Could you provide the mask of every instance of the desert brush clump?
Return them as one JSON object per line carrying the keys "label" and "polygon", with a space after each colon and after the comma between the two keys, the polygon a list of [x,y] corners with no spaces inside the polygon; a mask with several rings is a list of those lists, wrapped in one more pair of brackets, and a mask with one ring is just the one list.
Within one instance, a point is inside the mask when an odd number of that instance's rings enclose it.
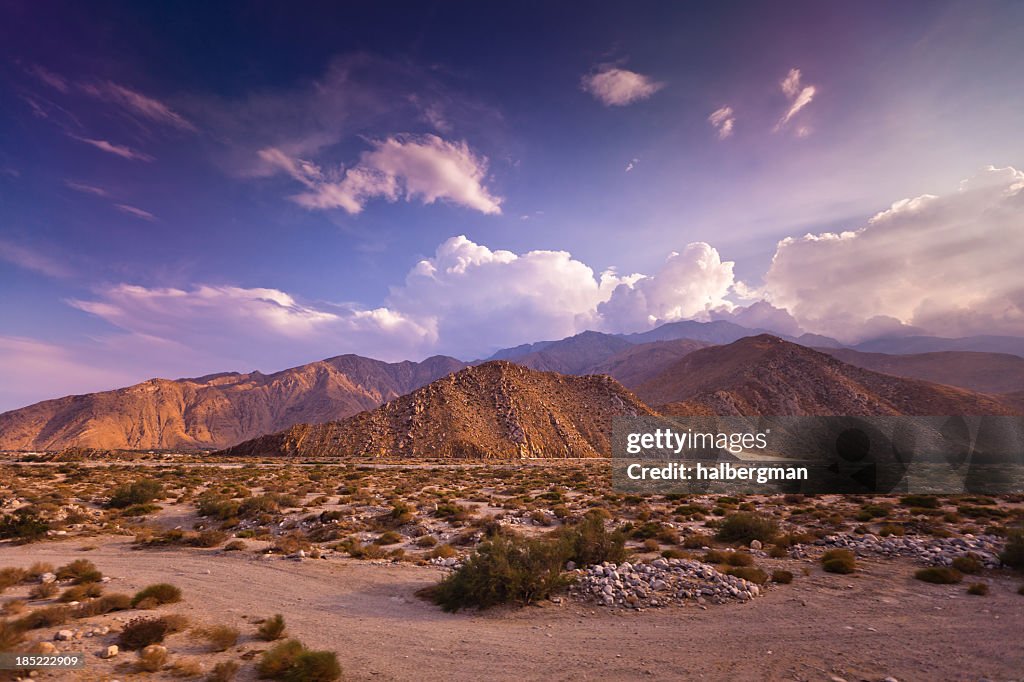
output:
{"label": "desert brush clump", "polygon": [[61,580],[71,580],[74,584],[91,583],[102,581],[103,575],[91,561],[84,559],[78,559],[60,567],[56,571],[56,577]]}
{"label": "desert brush clump", "polygon": [[1024,572],[1024,529],[1017,528],[1010,531],[1007,536],[1007,541],[1004,550],[1000,553],[999,558],[1002,563],[1018,571]]}
{"label": "desert brush clump", "polygon": [[138,659],[137,664],[140,671],[147,672],[157,672],[167,663],[168,657],[167,649],[161,645],[157,644],[152,644],[145,647],[138,652]]}
{"label": "desert brush clump", "polygon": [[987,583],[982,583],[974,583],[968,586],[967,591],[968,594],[976,596],[983,596],[987,595],[989,591],[989,587]]}
{"label": "desert brush clump", "polygon": [[219,661],[214,667],[206,678],[206,682],[229,682],[233,680],[239,669],[239,665],[235,660]]}
{"label": "desert brush clump", "polygon": [[264,653],[257,665],[257,673],[260,679],[272,679],[287,682],[332,682],[341,678],[342,670],[334,652],[309,650],[298,640],[289,638]]}
{"label": "desert brush clump", "polygon": [[852,551],[844,549],[835,549],[826,551],[821,557],[822,568],[827,572],[841,574],[849,574],[855,572],[856,568],[856,558]]}
{"label": "desert brush clump", "polygon": [[589,513],[578,523],[564,526],[554,534],[561,546],[567,561],[572,561],[578,566],[596,565],[605,562],[620,563],[626,559],[625,542],[625,535],[618,531],[610,532],[606,529],[603,518],[598,514]]}
{"label": "desert brush clump", "polygon": [[277,614],[264,620],[259,626],[256,636],[265,641],[274,641],[282,638],[285,634],[285,624],[283,614]]}
{"label": "desert brush clump", "polygon": [[237,643],[240,633],[238,629],[227,625],[214,625],[196,628],[192,631],[193,635],[206,641],[211,651],[216,652],[220,652],[225,651]]}
{"label": "desert brush clump", "polygon": [[175,603],[181,600],[181,589],[175,586],[167,583],[156,583],[148,586],[136,593],[132,600],[131,606],[145,609],[157,607],[164,604]]}
{"label": "desert brush clump", "polygon": [[739,512],[726,516],[720,523],[716,537],[723,542],[730,542],[749,543],[755,539],[763,543],[772,541],[778,533],[778,524],[776,520],[770,517],[751,512]]}
{"label": "desert brush clump", "polygon": [[161,643],[170,632],[169,623],[163,618],[149,618],[143,617],[131,620],[124,627],[118,638],[118,645],[125,650],[136,650],[143,649],[149,645]]}
{"label": "desert brush clump", "polygon": [[916,579],[935,584],[953,584],[961,582],[963,577],[959,570],[947,567],[929,567],[917,570],[914,575]]}
{"label": "desert brush clump", "polygon": [[503,533],[483,542],[460,568],[424,593],[445,610],[452,612],[469,607],[486,608],[507,603],[529,604],[548,596],[568,583],[561,573],[566,554],[561,544],[548,538],[527,538],[517,535]]}
{"label": "desert brush clump", "polygon": [[114,489],[107,504],[110,509],[122,509],[136,505],[146,505],[163,497],[163,488],[159,481],[148,479],[145,479],[121,485]]}
{"label": "desert brush clump", "polygon": [[25,628],[15,622],[4,620],[0,620],[0,652],[10,652],[16,650],[19,645],[25,640]]}

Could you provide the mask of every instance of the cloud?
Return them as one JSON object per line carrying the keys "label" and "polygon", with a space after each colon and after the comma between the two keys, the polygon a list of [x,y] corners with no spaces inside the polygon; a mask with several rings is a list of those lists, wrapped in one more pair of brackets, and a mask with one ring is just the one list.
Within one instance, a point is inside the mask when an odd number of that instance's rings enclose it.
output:
{"label": "cloud", "polygon": [[798,336],[805,332],[796,320],[787,310],[776,307],[765,301],[756,301],[750,305],[735,308],[731,310],[720,309],[712,312],[710,316],[712,320],[725,320],[752,329],[763,329],[791,336]]}
{"label": "cloud", "polygon": [[927,194],[898,201],[857,229],[838,233],[808,234],[800,238],[788,238],[780,241],[765,280],[764,294],[772,304],[789,310],[804,328],[851,342],[912,326],[943,336],[994,334],[1024,335],[1024,277],[1020,262],[1024,244],[1024,172],[1014,169],[989,167],[961,185],[957,192],[940,196]]}
{"label": "cloud", "polygon": [[363,153],[358,163],[351,168],[326,171],[311,161],[294,158],[277,148],[267,148],[259,152],[260,159],[269,166],[283,172],[309,189],[291,198],[308,209],[342,209],[351,214],[358,214],[371,199],[380,198],[393,202],[401,198],[410,201],[418,199],[426,205],[442,200],[487,214],[500,214],[502,199],[493,195],[484,185],[488,164],[487,159],[472,152],[466,142],[448,142],[433,134],[419,136],[401,135],[371,142],[372,149]]}
{"label": "cloud", "polygon": [[70,271],[62,264],[35,249],[6,240],[0,238],[0,259],[22,268],[55,278],[62,278],[70,275]]}
{"label": "cloud", "polygon": [[708,319],[710,312],[722,308],[729,309],[734,306],[726,298],[734,284],[733,262],[721,260],[719,252],[705,242],[690,243],[681,253],[672,253],[658,272],[651,276],[632,276],[619,283],[608,300],[598,305],[598,311],[604,328],[614,331],[635,331],[649,328],[657,324],[687,319]]}
{"label": "cloud", "polygon": [[156,216],[149,212],[139,208],[126,204],[117,203],[113,205],[120,211],[138,218],[151,222],[157,220]]}
{"label": "cloud", "polygon": [[148,162],[154,161],[154,157],[144,153],[132,149],[126,146],[119,145],[105,140],[94,139],[73,135],[69,135],[74,139],[92,146],[105,152],[127,159]]}
{"label": "cloud", "polygon": [[627,164],[625,168],[625,172],[630,172],[635,169],[639,162],[639,158],[632,158]]}
{"label": "cloud", "polygon": [[732,135],[735,123],[735,116],[732,108],[728,106],[723,106],[710,114],[708,120],[717,132],[719,139],[726,139]]}
{"label": "cloud", "polygon": [[99,100],[118,106],[133,115],[149,121],[191,132],[196,131],[196,127],[191,123],[164,103],[123,86],[112,82],[107,81],[99,83],[84,83],[79,86],[83,92]]}
{"label": "cloud", "polygon": [[27,70],[45,84],[54,89],[64,94],[68,93],[70,89],[70,85],[67,79],[37,64],[32,64]]}
{"label": "cloud", "polygon": [[647,76],[629,70],[607,65],[599,67],[594,73],[583,76],[581,83],[582,89],[592,95],[606,106],[624,106],[640,100],[647,99],[663,88],[665,84],[654,80]]}
{"label": "cloud", "polygon": [[109,196],[109,193],[104,189],[99,187],[84,183],[69,180],[65,180],[65,185],[70,188],[80,192],[96,196],[105,197]]}
{"label": "cloud", "polygon": [[[783,93],[790,102],[789,108],[777,123],[774,129],[777,132],[784,128],[794,116],[812,102],[817,92],[816,86],[802,84],[802,75],[800,69],[792,68],[780,84]],[[809,134],[810,130],[805,125],[797,129],[797,136],[803,137]]]}

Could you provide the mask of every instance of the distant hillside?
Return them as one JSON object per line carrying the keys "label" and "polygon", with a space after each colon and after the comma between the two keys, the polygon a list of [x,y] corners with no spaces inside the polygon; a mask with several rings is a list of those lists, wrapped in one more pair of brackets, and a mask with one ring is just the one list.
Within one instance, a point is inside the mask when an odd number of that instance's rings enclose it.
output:
{"label": "distant hillside", "polygon": [[849,349],[820,349],[826,353],[851,365],[887,374],[930,381],[984,393],[1005,393],[1022,389],[1024,385],[1024,358],[1013,354],[966,351],[950,351],[903,355],[861,352]]}
{"label": "distant hillside", "polygon": [[657,376],[691,352],[708,347],[709,343],[687,339],[680,339],[669,341],[659,341],[629,346],[605,360],[587,368],[586,373],[595,374],[608,374],[628,388],[632,389]]}
{"label": "distant hillside", "polygon": [[419,363],[412,362],[386,363],[354,355],[345,355],[266,375],[257,372],[217,374],[199,378],[173,380],[155,379],[122,389],[56,399],[0,414],[0,449],[15,450],[61,449],[72,446],[112,449],[190,449],[223,447],[298,423],[314,423],[343,418],[376,406],[466,366],[453,358],[436,356]]}
{"label": "distant hillside", "polygon": [[[875,339],[861,343],[853,347],[857,351],[897,354],[911,354],[950,351],[969,351],[993,353],[1006,353],[1024,357],[1024,338],[1019,337],[987,335],[957,338],[948,338],[929,336],[915,336]],[[813,344],[822,346],[827,344]]]}
{"label": "distant hillside", "polygon": [[317,425],[301,425],[228,448],[223,455],[297,455],[307,457],[356,455],[387,456],[502,458],[543,457],[588,457],[609,455],[613,415],[641,415],[653,413],[631,393],[609,377],[597,376],[578,377],[535,371],[503,361],[492,361],[450,375],[371,411],[365,412],[343,421]]}
{"label": "distant hillside", "polygon": [[578,374],[593,373],[593,368],[616,354],[633,347],[632,343],[620,337],[592,331],[588,331],[559,341],[545,343],[542,349],[510,358],[512,362],[535,370],[559,372],[565,374]]}
{"label": "distant hillside", "polygon": [[767,335],[741,339],[731,344],[694,351],[661,374],[637,387],[636,392],[646,402],[669,414],[768,415],[895,415],[1014,414],[1013,408],[991,397],[957,388],[917,380],[897,378],[852,366],[823,353]]}

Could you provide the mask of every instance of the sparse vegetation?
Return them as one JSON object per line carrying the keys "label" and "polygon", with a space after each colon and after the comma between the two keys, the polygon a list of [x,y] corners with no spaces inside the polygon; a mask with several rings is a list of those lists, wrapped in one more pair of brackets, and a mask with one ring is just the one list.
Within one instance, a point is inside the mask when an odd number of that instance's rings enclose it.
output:
{"label": "sparse vegetation", "polygon": [[122,509],[136,505],[146,505],[162,497],[164,492],[159,481],[148,479],[143,479],[118,486],[114,489],[106,506],[115,509]]}
{"label": "sparse vegetation", "polygon": [[143,618],[134,619],[128,622],[120,634],[118,640],[119,646],[126,650],[140,650],[152,644],[158,644],[162,642],[170,630],[168,622],[163,618]]}
{"label": "sparse vegetation", "polygon": [[989,587],[987,583],[982,583],[974,583],[968,586],[967,591],[968,594],[976,596],[986,596],[989,592]]}
{"label": "sparse vegetation", "polygon": [[833,549],[825,552],[822,556],[822,568],[827,572],[841,574],[849,574],[855,572],[856,568],[856,560],[853,552],[845,549]]}
{"label": "sparse vegetation", "polygon": [[133,607],[146,609],[153,608],[164,604],[175,603],[181,600],[181,590],[176,586],[166,583],[158,583],[150,585],[136,593],[132,600],[131,604]]}
{"label": "sparse vegetation", "polygon": [[283,615],[279,614],[275,615],[263,621],[260,625],[257,631],[257,636],[264,641],[274,641],[282,638],[285,634],[285,624]]}
{"label": "sparse vegetation", "polygon": [[953,584],[961,582],[963,576],[958,570],[947,567],[930,567],[920,569],[915,572],[915,578],[925,582],[937,584]]}
{"label": "sparse vegetation", "polygon": [[238,629],[227,625],[215,625],[198,628],[193,632],[196,636],[201,638],[206,641],[212,651],[217,652],[225,651],[236,644],[240,633]]}
{"label": "sparse vegetation", "polygon": [[772,518],[752,512],[739,512],[727,516],[723,519],[718,529],[717,538],[725,542],[733,542],[748,543],[754,540],[769,542],[778,534],[778,523]]}

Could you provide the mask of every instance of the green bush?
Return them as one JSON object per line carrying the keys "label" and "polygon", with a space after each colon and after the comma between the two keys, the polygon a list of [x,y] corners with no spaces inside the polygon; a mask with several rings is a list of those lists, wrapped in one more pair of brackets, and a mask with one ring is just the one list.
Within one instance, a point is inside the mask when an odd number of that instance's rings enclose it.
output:
{"label": "green bush", "polygon": [[163,491],[162,486],[158,481],[150,479],[144,479],[115,487],[107,506],[116,509],[121,509],[136,505],[145,505],[163,497]]}
{"label": "green bush", "polygon": [[1013,529],[1008,535],[1006,545],[1003,552],[999,556],[1001,562],[1006,565],[1019,571],[1024,571],[1024,529]]}
{"label": "green bush", "polygon": [[945,567],[930,567],[920,569],[915,572],[915,578],[922,581],[937,584],[954,584],[962,581],[962,574],[956,569]]}
{"label": "green bush", "polygon": [[61,580],[72,580],[74,584],[78,584],[94,582],[99,582],[103,578],[102,574],[91,561],[84,559],[78,559],[56,569],[56,577]]}
{"label": "green bush", "polygon": [[772,572],[771,577],[772,582],[783,584],[788,584],[792,582],[794,576],[792,572],[780,569]]}
{"label": "green bush", "polygon": [[118,645],[125,650],[134,650],[143,649],[149,645],[162,643],[170,629],[168,622],[163,618],[136,618],[127,623],[118,638]]}
{"label": "green bush", "polygon": [[157,605],[179,602],[181,599],[181,590],[176,586],[166,583],[156,583],[148,586],[136,593],[132,600],[132,606],[135,607],[145,601],[151,600]]}
{"label": "green bush", "polygon": [[524,538],[520,536],[502,534],[482,543],[473,555],[455,572],[427,591],[427,595],[448,612],[467,607],[485,608],[507,603],[529,604],[548,596],[567,582],[560,573],[567,556],[562,545],[547,538]]}
{"label": "green bush", "polygon": [[982,563],[976,558],[972,556],[962,556],[953,558],[951,567],[965,574],[976,574],[981,572],[984,568]]}
{"label": "green bush", "polygon": [[49,530],[49,524],[33,511],[28,509],[20,509],[11,514],[5,514],[0,520],[0,539],[12,539],[22,543],[34,542],[45,538]]}
{"label": "green bush", "polygon": [[835,549],[826,551],[823,555],[821,560],[823,569],[827,572],[841,574],[849,574],[855,572],[856,568],[856,560],[853,552],[845,549]]}
{"label": "green bush", "polygon": [[778,524],[773,518],[750,512],[739,512],[725,517],[720,524],[717,534],[718,539],[725,542],[737,542],[748,543],[757,539],[763,543],[771,541],[778,533]]}
{"label": "green bush", "polygon": [[581,521],[573,525],[567,525],[555,532],[557,540],[562,546],[567,561],[571,560],[579,566],[595,565],[605,562],[620,563],[626,559],[625,536],[620,531],[608,532],[600,515],[589,514]]}
{"label": "green bush", "polygon": [[285,623],[282,614],[276,614],[261,623],[257,632],[257,636],[264,641],[274,641],[282,638],[285,633]]}

